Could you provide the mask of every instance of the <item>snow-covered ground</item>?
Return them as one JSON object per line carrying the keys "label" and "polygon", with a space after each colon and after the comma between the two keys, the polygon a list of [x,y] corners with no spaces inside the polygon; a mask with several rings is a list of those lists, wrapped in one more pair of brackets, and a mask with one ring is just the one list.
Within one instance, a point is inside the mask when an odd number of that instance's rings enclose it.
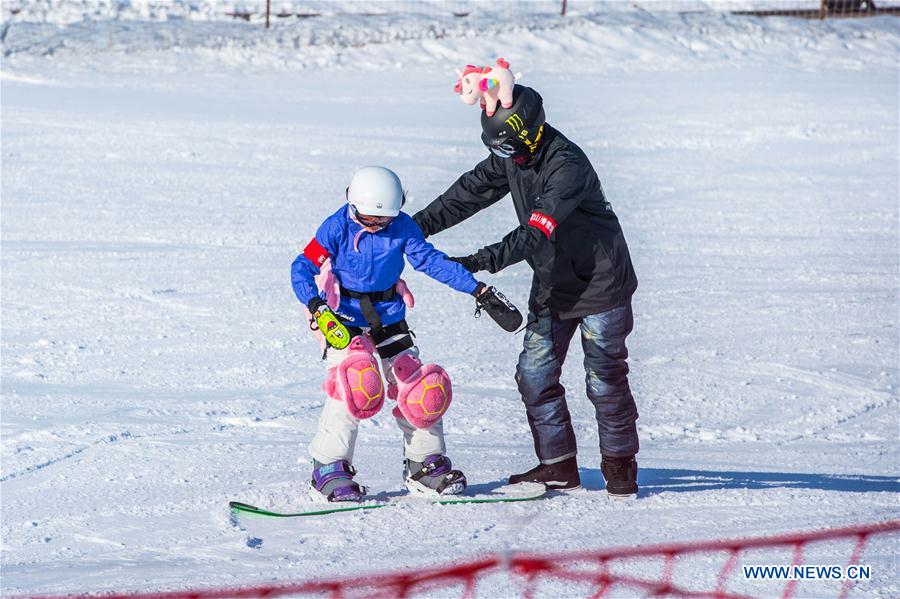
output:
{"label": "snow-covered ground", "polygon": [[[215,43],[185,24],[180,36],[152,45],[153,24],[110,21],[122,35],[105,45],[78,41],[63,24],[22,50],[16,22],[5,30],[2,72],[2,524],[3,594],[171,589],[256,583],[440,564],[501,550],[558,551],[815,529],[898,518],[898,506],[898,332],[900,328],[898,206],[898,24],[894,18],[818,22],[639,12],[572,19],[532,31],[476,20],[479,35],[401,35],[353,44],[368,28],[350,18],[347,37],[308,47],[309,23],[279,24],[271,38],[224,22]],[[320,353],[290,288],[288,267],[323,217],[337,208],[352,170],[375,162],[398,170],[411,192],[413,212],[483,157],[476,112],[450,94],[453,67],[505,55],[545,97],[548,119],[589,152],[623,225],[641,285],[635,298],[636,329],[630,340],[633,387],[640,411],[642,497],[632,503],[610,503],[602,491],[593,409],[584,397],[580,347],[574,342],[565,373],[587,491],[534,503],[444,508],[414,505],[316,520],[229,522],[228,499],[290,509],[306,503],[306,451],[322,401]],[[446,419],[451,456],[480,490],[534,464],[530,437],[512,376],[521,340],[472,315],[472,300],[408,271],[418,304],[409,317],[424,356],[447,367],[458,397]],[[363,482],[388,493],[401,489],[399,434],[387,410],[362,426],[356,464]],[[503,202],[432,240],[450,254],[470,253],[514,227],[513,210]],[[874,539],[863,561],[873,566],[874,579],[855,588],[859,596],[899,595],[897,539]],[[525,264],[485,278],[524,307],[531,277]],[[692,561],[678,575],[708,589],[717,568]],[[852,544],[833,543],[809,558],[815,563],[843,563]],[[800,596],[835,595],[839,585],[800,585]],[[736,579],[732,589],[765,596],[772,587]],[[486,587],[496,597],[513,592],[494,579]],[[787,551],[767,563],[790,563]],[[43,55],[59,39],[75,40]]]}

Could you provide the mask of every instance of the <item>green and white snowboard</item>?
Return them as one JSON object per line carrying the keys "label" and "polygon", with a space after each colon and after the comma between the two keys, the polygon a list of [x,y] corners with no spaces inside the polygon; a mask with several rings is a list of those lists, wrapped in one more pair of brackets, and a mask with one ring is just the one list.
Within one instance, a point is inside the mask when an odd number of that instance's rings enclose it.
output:
{"label": "green and white snowboard", "polygon": [[520,483],[497,488],[489,493],[474,495],[457,495],[433,499],[413,498],[406,496],[394,499],[370,501],[350,504],[333,503],[327,504],[315,504],[306,510],[297,512],[279,512],[236,501],[229,502],[230,509],[236,515],[244,515],[275,518],[287,518],[324,515],[345,512],[377,509],[403,503],[407,504],[420,501],[435,505],[448,505],[494,503],[531,501],[545,497],[547,492],[545,485],[538,483]]}

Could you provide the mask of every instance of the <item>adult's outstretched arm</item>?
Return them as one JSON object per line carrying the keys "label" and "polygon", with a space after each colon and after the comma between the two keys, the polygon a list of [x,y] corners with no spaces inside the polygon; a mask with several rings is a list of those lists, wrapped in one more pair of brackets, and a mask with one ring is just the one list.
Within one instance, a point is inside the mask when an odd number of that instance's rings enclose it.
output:
{"label": "adult's outstretched arm", "polygon": [[506,235],[500,242],[484,247],[472,255],[480,269],[494,273],[527,258],[543,244],[557,242],[557,227],[579,207],[584,195],[584,178],[576,165],[565,165],[556,169],[548,178],[548,182],[542,194],[535,200],[533,210],[527,223],[521,225]]}
{"label": "adult's outstretched arm", "polygon": [[435,234],[459,223],[504,197],[510,190],[504,166],[501,159],[491,154],[472,170],[464,174],[442,194],[427,206],[415,214],[413,218],[425,237]]}

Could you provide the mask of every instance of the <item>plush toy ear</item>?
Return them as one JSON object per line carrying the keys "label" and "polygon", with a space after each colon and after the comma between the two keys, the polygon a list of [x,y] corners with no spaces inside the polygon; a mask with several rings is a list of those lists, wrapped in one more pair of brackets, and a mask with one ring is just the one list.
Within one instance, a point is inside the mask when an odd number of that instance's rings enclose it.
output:
{"label": "plush toy ear", "polygon": [[501,67],[501,68],[508,69],[510,65],[509,64],[503,57],[497,59],[497,65]]}
{"label": "plush toy ear", "polygon": [[461,81],[457,81],[454,87],[454,93],[460,94],[462,91]]}

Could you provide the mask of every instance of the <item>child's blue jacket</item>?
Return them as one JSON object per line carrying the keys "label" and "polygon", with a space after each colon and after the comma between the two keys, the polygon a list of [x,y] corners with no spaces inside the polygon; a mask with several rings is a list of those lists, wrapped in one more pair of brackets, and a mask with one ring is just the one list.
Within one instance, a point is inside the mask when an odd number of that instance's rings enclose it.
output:
{"label": "child's blue jacket", "polygon": [[[471,294],[477,287],[477,280],[462,265],[449,259],[425,240],[420,229],[410,216],[402,212],[385,228],[374,233],[368,232],[350,216],[349,206],[345,204],[324,221],[307,247],[292,263],[292,285],[297,298],[305,305],[315,296],[325,297],[316,287],[314,277],[327,259],[331,259],[331,268],[343,288],[360,292],[375,292],[387,290],[397,283],[404,268],[404,255],[412,267],[458,291]],[[384,326],[398,322],[405,318],[405,305],[399,295],[395,294],[391,300],[373,303]],[[360,309],[359,300],[342,296],[337,312],[349,325],[363,327],[369,326]]]}

